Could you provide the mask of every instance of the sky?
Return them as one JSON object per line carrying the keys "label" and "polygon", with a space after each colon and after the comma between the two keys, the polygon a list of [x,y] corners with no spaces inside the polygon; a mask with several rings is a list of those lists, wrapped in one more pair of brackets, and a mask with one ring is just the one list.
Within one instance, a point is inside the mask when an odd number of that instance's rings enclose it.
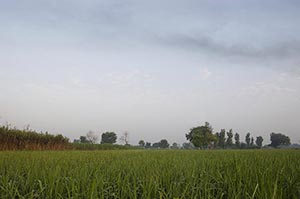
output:
{"label": "sky", "polygon": [[296,0],[184,0],[154,0],[150,1],[132,0],[25,0],[0,1],[0,124],[9,123],[19,128],[23,128],[27,125],[38,131],[48,131],[54,134],[60,133],[72,140],[86,134],[90,130],[100,134],[107,131],[114,131],[120,137],[125,131],[129,132],[129,144],[137,144],[140,139],[153,143],[165,138],[171,143],[175,142],[180,143],[186,142],[185,135],[192,128],[203,124],[208,120],[216,133],[224,128],[240,134],[242,142],[248,131],[254,137],[262,135],[265,144],[269,143],[271,131],[288,135],[293,143],[300,143],[300,2]]}

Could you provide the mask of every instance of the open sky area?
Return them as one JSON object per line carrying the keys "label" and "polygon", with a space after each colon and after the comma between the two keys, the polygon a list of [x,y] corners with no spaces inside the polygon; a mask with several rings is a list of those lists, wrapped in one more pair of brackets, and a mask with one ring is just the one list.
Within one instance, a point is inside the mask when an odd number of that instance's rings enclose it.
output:
{"label": "open sky area", "polygon": [[170,142],[183,143],[190,128],[210,122],[215,132],[223,128],[240,133],[242,142],[247,131],[254,137],[263,135],[265,144],[269,143],[270,132],[283,133],[290,136],[292,143],[300,143],[300,0],[294,0],[158,0],[145,1],[133,0],[3,0],[0,4],[0,123],[4,124],[8,122],[21,129],[28,124],[37,131],[48,131],[54,134],[61,133],[72,140],[86,134],[90,130],[100,133],[107,131],[115,131],[119,136],[125,131],[129,131],[130,144],[136,144],[141,139],[151,142],[155,142],[165,138]]}

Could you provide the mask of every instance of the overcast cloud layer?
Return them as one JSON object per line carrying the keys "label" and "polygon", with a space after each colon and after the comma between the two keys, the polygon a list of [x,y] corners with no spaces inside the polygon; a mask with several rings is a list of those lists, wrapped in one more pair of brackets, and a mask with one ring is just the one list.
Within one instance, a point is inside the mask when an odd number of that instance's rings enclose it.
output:
{"label": "overcast cloud layer", "polygon": [[215,132],[223,128],[231,128],[243,137],[248,131],[254,136],[262,135],[268,144],[270,132],[279,132],[289,135],[293,142],[300,142],[299,118],[300,114],[300,2],[296,0],[249,0],[245,1],[231,0],[191,0],[183,1],[169,0],[161,1],[117,0],[103,1],[89,0],[85,1],[73,0],[35,0],[21,1],[0,1],[0,123],[8,122],[20,128],[28,124],[36,130],[63,134],[72,139],[77,138],[90,130],[97,132],[114,131],[119,135],[126,131],[130,132],[130,144],[136,144],[141,139],[152,142],[165,138],[172,142],[184,142],[186,133],[193,127],[208,121],[212,124]]}

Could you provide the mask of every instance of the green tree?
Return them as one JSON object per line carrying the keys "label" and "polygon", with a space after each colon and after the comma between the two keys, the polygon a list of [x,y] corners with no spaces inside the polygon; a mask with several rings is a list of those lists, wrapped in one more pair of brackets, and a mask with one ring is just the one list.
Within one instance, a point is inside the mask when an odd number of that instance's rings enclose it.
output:
{"label": "green tree", "polygon": [[159,143],[159,147],[162,148],[168,148],[169,146],[169,144],[167,140],[166,139],[162,139]]}
{"label": "green tree", "polygon": [[178,144],[175,142],[174,142],[171,147],[171,149],[179,149],[179,144]]}
{"label": "green tree", "polygon": [[237,133],[235,133],[234,137],[235,141],[235,144],[238,149],[240,146],[240,135]]}
{"label": "green tree", "polygon": [[115,143],[117,139],[117,135],[113,132],[106,132],[102,134],[101,139],[101,144],[102,144],[106,143],[111,144]]}
{"label": "green tree", "polygon": [[153,143],[152,146],[152,148],[159,148],[160,147],[160,143],[158,141],[157,143]]}
{"label": "green tree", "polygon": [[226,140],[225,136],[226,130],[225,129],[221,129],[219,137],[219,145],[221,148],[225,148]]}
{"label": "green tree", "polygon": [[80,143],[90,143],[90,142],[87,138],[86,136],[80,136]]}
{"label": "green tree", "polygon": [[211,146],[213,142],[217,141],[216,140],[216,136],[212,134],[212,128],[208,122],[206,122],[204,126],[201,126],[192,128],[188,134],[186,134],[186,139],[193,143],[194,146],[197,147],[202,147],[206,148]]}
{"label": "green tree", "polygon": [[145,147],[145,141],[144,140],[140,140],[138,143],[140,147]]}
{"label": "green tree", "polygon": [[251,139],[250,146],[253,146],[254,144],[254,138],[252,136]]}
{"label": "green tree", "polygon": [[229,148],[230,147],[233,145],[233,139],[232,141],[233,137],[232,129],[230,129],[228,133],[227,131],[227,137],[226,144]]}
{"label": "green tree", "polygon": [[146,148],[151,148],[151,143],[150,142],[146,142],[145,147]]}
{"label": "green tree", "polygon": [[247,145],[248,148],[250,145],[251,138],[250,137],[250,133],[247,133],[245,139],[245,141]]}
{"label": "green tree", "polygon": [[257,146],[261,148],[262,146],[263,141],[263,137],[262,136],[258,136],[257,138],[256,136],[256,141],[255,142]]}
{"label": "green tree", "polygon": [[274,133],[274,132],[270,134],[270,138],[271,142],[270,146],[274,147],[278,147],[280,145],[290,145],[290,138],[287,136],[283,134],[279,133]]}

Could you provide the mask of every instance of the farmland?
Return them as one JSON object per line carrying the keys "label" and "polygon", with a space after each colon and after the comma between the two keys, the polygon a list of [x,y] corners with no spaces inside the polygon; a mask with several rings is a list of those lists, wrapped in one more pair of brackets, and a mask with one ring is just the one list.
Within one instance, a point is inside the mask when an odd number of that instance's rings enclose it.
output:
{"label": "farmland", "polygon": [[217,150],[213,151],[189,150],[118,150],[114,151],[6,151],[0,152],[0,198],[201,198],[300,198],[300,151],[294,150]]}

